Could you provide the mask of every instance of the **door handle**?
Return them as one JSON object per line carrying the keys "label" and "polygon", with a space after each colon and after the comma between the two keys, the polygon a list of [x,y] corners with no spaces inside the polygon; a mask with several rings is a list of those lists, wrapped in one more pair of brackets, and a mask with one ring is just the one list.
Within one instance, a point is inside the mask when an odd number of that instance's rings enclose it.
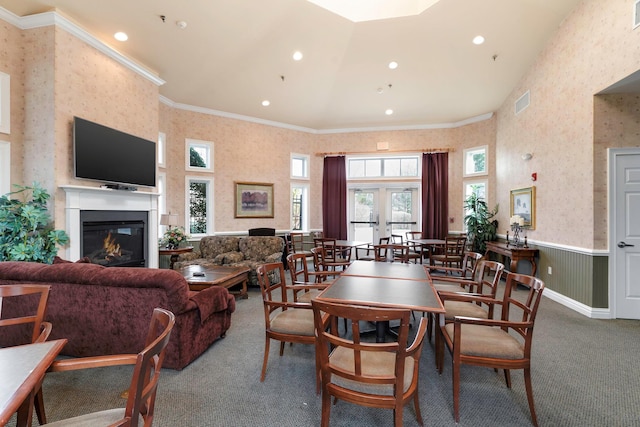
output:
{"label": "door handle", "polygon": [[629,247],[634,247],[634,245],[632,244],[627,244],[623,241],[621,241],[616,245],[620,248]]}

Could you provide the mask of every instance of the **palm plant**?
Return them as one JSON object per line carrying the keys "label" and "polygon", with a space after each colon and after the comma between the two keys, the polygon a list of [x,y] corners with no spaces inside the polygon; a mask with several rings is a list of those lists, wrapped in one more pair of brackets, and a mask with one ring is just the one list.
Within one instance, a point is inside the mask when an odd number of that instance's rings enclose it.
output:
{"label": "palm plant", "polygon": [[485,242],[496,240],[498,221],[493,219],[498,212],[498,205],[492,210],[489,209],[485,200],[473,192],[464,202],[464,207],[467,214],[464,219],[467,230],[468,241],[471,242],[473,251],[481,253],[485,253],[486,247]]}
{"label": "palm plant", "polygon": [[51,264],[57,253],[56,245],[65,245],[68,241],[68,236],[64,230],[53,230],[47,206],[50,194],[37,183],[32,186],[24,186],[14,185],[17,190],[0,197],[0,261],[16,260],[21,261],[33,261]]}

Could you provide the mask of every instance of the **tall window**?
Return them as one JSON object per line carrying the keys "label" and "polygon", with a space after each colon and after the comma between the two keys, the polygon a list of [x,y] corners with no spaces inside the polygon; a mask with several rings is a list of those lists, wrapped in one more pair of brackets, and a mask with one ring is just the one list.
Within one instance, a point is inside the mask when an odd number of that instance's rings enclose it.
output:
{"label": "tall window", "polygon": [[[471,181],[464,183],[464,198],[465,200],[471,195],[475,193],[477,197],[486,201],[488,193],[488,185],[487,180],[480,180],[476,181]],[[466,223],[464,220],[464,218],[470,213],[465,209],[463,213],[463,225],[466,231]]]}
{"label": "tall window", "polygon": [[190,139],[186,139],[186,158],[187,162],[186,166],[187,170],[200,171],[213,171],[213,142]]}
{"label": "tall window", "polygon": [[212,233],[212,225],[213,201],[211,193],[212,191],[212,180],[208,179],[194,178],[187,178],[187,202],[188,210],[187,214],[188,220],[188,233],[192,235],[204,235]]}
{"label": "tall window", "polygon": [[0,133],[10,134],[10,75],[0,72]]}
{"label": "tall window", "polygon": [[165,156],[166,138],[166,134],[162,132],[160,132],[158,136],[157,147],[157,162],[159,167],[165,167]]}
{"label": "tall window", "polygon": [[291,230],[308,230],[308,185],[302,184],[292,183],[291,188]]}
{"label": "tall window", "polygon": [[159,173],[157,179],[157,186],[156,188],[159,195],[158,198],[158,235],[161,236],[163,235],[165,226],[160,225],[160,221],[161,215],[167,212],[166,205],[166,173]]}
{"label": "tall window", "polygon": [[487,145],[468,149],[465,149],[463,155],[464,165],[463,176],[468,177],[472,176],[487,175],[488,173],[488,157],[487,152],[488,148]]}

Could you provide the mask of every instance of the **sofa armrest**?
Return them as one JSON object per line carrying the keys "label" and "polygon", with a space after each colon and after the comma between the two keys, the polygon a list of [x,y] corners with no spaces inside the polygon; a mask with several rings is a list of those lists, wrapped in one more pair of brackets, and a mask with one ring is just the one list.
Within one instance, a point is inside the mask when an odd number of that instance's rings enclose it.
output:
{"label": "sofa armrest", "polygon": [[269,263],[280,262],[282,261],[282,258],[283,252],[277,252],[270,255],[268,255],[265,259],[265,263]]}
{"label": "sofa armrest", "polygon": [[214,313],[224,311],[231,313],[235,310],[235,298],[230,294],[226,288],[217,286],[212,286],[201,291],[190,292],[190,299],[197,305],[200,315],[201,323],[203,323]]}
{"label": "sofa armrest", "polygon": [[196,250],[196,251],[180,254],[178,255],[178,259],[176,262],[192,261],[198,259],[202,257],[200,251]]}

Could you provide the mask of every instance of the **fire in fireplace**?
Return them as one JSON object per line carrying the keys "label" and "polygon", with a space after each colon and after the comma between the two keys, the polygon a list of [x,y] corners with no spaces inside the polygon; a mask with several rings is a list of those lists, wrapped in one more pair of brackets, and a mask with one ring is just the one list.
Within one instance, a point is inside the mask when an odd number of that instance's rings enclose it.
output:
{"label": "fire in fireplace", "polygon": [[108,266],[139,266],[144,267],[146,263],[146,235],[147,213],[140,211],[80,211],[82,242],[81,253],[83,257],[88,257],[92,263]]}

